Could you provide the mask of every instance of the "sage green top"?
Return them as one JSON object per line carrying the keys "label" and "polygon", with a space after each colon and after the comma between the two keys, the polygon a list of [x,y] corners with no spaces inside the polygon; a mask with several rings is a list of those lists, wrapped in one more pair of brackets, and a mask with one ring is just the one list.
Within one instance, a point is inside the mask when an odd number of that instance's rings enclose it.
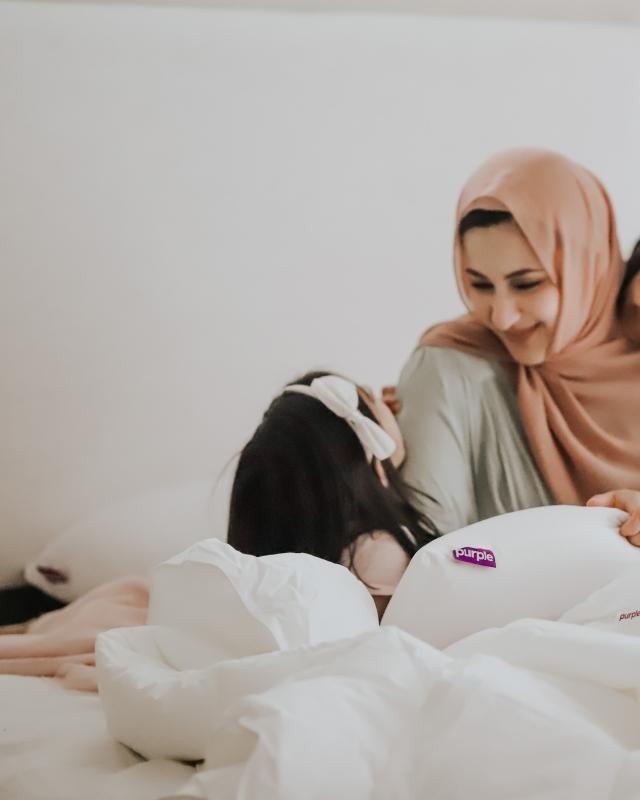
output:
{"label": "sage green top", "polygon": [[480,520],[506,512],[550,504],[554,501],[533,460],[521,422],[515,394],[502,367],[496,362],[483,359],[449,348],[419,347],[403,367],[397,392],[403,405],[397,419],[405,441],[407,456],[402,472],[404,480],[411,486],[433,498],[417,497],[417,504],[432,520],[441,533],[446,533]]}

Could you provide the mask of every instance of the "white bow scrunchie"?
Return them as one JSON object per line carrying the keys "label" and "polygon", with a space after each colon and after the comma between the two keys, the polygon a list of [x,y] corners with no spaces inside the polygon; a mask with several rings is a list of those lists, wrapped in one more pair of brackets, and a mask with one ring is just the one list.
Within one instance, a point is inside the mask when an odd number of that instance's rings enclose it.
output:
{"label": "white bow scrunchie", "polygon": [[352,382],[335,375],[327,375],[313,380],[309,386],[297,384],[286,386],[284,391],[303,394],[317,399],[336,415],[346,421],[354,431],[362,445],[369,462],[374,457],[383,460],[390,457],[396,449],[396,444],[392,438],[381,426],[364,415],[358,408],[359,397],[356,386]]}

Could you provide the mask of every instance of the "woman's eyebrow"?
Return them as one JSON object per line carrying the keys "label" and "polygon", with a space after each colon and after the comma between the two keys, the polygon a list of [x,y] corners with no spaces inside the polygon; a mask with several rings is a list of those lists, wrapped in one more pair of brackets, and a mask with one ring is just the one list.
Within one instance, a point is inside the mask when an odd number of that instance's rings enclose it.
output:
{"label": "woman's eyebrow", "polygon": [[[508,279],[510,278],[519,277],[529,273],[545,272],[541,269],[528,268],[524,268],[507,274],[508,275],[503,276]],[[476,270],[469,268],[464,271],[475,277],[481,278],[485,280],[489,280],[484,274]]]}
{"label": "woman's eyebrow", "polygon": [[484,279],[486,281],[490,280],[484,275],[484,274],[480,272],[470,268],[467,268],[465,271],[471,275],[478,278]]}
{"label": "woman's eyebrow", "polygon": [[539,268],[538,269],[530,268],[525,268],[509,273],[504,277],[509,278],[518,277],[529,273],[544,272],[544,270]]}

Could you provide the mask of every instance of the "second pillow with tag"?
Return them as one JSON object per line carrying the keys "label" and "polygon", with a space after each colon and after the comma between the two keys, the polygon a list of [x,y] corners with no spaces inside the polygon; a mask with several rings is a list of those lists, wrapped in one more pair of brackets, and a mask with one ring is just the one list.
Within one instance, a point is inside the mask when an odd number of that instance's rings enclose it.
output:
{"label": "second pillow with tag", "polygon": [[419,550],[413,558],[394,593],[382,621],[382,625],[395,625],[436,647],[443,648],[472,633],[523,618],[557,619],[592,593],[640,563],[640,551],[619,534],[618,527],[627,515],[617,509],[570,506],[550,506],[514,512],[482,521],[443,536]]}

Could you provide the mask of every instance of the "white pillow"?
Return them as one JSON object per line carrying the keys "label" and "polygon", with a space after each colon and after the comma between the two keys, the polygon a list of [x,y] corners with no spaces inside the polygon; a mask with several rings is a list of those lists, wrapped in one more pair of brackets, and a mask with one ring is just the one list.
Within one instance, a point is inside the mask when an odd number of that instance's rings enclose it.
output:
{"label": "white pillow", "polygon": [[184,552],[168,560],[154,571],[147,624],[161,627],[166,632],[155,639],[167,662],[176,669],[188,669],[209,665],[217,661],[314,644],[355,635],[379,627],[375,602],[365,587],[347,568],[305,553],[285,553],[259,557],[243,554],[224,542],[210,539],[197,543]]}
{"label": "white pillow", "polygon": [[132,574],[147,575],[153,567],[197,541],[218,534],[212,528],[210,507],[214,486],[212,481],[206,480],[151,491],[107,506],[76,524],[49,543],[25,569],[25,578],[30,583],[62,601],[71,601],[99,585],[116,578]]}
{"label": "white pillow", "polygon": [[618,526],[627,514],[616,509],[569,506],[549,506],[510,513],[479,522],[444,536],[420,549],[412,559],[391,600],[382,621],[382,625],[396,625],[435,647],[443,648],[475,632],[523,618],[557,619],[593,592],[640,563],[640,550],[618,534]]}
{"label": "white pillow", "polygon": [[[367,589],[345,567],[305,554],[292,553],[258,557],[243,555],[221,541],[209,538],[155,569],[151,586],[148,624],[144,627],[113,629],[97,636],[96,651],[99,691],[111,735],[147,757],[202,759],[208,737],[234,699],[262,691],[272,683],[302,667],[310,659],[306,647],[378,630],[376,606]],[[288,658],[273,660],[266,654],[290,652]]]}

